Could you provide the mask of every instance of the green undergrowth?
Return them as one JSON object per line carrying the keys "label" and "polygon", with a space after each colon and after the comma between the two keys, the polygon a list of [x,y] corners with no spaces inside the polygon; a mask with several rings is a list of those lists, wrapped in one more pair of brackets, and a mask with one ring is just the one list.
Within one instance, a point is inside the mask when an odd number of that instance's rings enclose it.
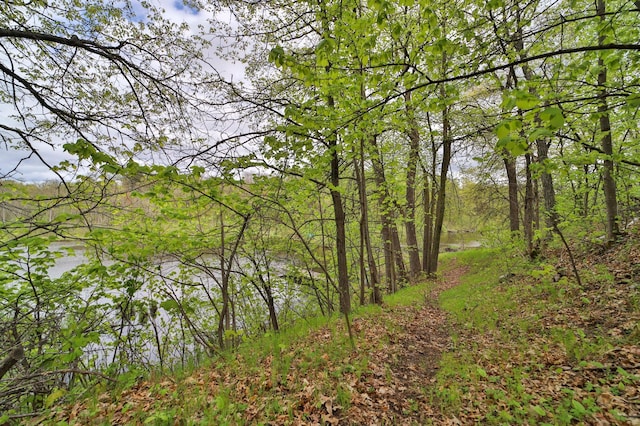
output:
{"label": "green undergrowth", "polygon": [[385,340],[370,339],[369,325],[392,331],[396,325],[387,320],[396,307],[424,304],[432,282],[404,287],[393,295],[385,295],[383,305],[354,306],[350,319],[354,325],[355,350],[351,347],[343,316],[339,315],[301,319],[280,332],[269,332],[262,336],[243,342],[236,348],[224,351],[197,366],[191,366],[169,373],[154,372],[144,375],[140,372],[124,376],[112,387],[99,386],[91,398],[69,402],[66,406],[53,407],[52,413],[36,419],[45,424],[79,424],[148,424],[157,425],[180,424],[286,424],[301,420],[294,415],[299,415],[301,401],[306,401],[311,410],[325,410],[328,400],[344,411],[351,405],[352,391],[347,384],[369,373],[369,352],[385,346]]}
{"label": "green undergrowth", "polygon": [[477,249],[458,253],[453,257],[443,259],[444,263],[443,269],[449,268],[448,263],[453,261],[457,264],[469,267],[469,271],[462,279],[461,284],[443,293],[440,298],[440,306],[454,315],[456,322],[466,327],[473,327],[484,329],[496,327],[499,313],[506,309],[513,309],[513,302],[511,298],[501,294],[497,294],[494,290],[502,272],[499,266],[494,261],[498,253],[492,250]]}
{"label": "green undergrowth", "polygon": [[[638,271],[613,271],[612,266],[582,258],[583,287],[557,270],[562,269],[553,256],[534,263],[505,250],[475,249],[441,256],[440,280],[407,287],[384,297],[383,306],[354,306],[352,320],[356,350],[350,344],[343,317],[338,315],[301,320],[287,329],[241,343],[239,347],[211,358],[208,365],[186,369],[174,375],[155,374],[142,380],[124,382],[114,389],[101,388],[91,399],[73,402],[58,411],[55,422],[40,418],[44,424],[145,424],[328,424],[336,420],[335,413],[368,404],[361,398],[389,385],[389,366],[373,360],[371,353],[384,352],[401,327],[400,315],[414,317],[413,308],[435,303],[427,297],[437,282],[463,272],[460,284],[440,293],[438,304],[449,313],[451,344],[441,359],[434,386],[422,390],[435,424],[456,418],[464,424],[529,424],[622,423],[635,413],[623,402],[634,398],[632,392],[640,385],[635,354],[639,354],[640,330],[632,319],[640,313],[640,297],[634,284]],[[636,265],[640,250],[623,248],[609,260],[625,265]]]}
{"label": "green undergrowth", "polygon": [[[442,293],[438,302],[451,316],[452,347],[442,358],[436,384],[431,391],[432,402],[445,416],[465,419],[462,423],[495,424],[540,424],[557,425],[581,423],[624,424],[626,419],[636,417],[637,408],[624,402],[634,398],[634,391],[640,384],[637,367],[640,338],[638,299],[638,287],[630,281],[616,281],[611,271],[634,264],[627,251],[637,248],[637,239],[611,250],[607,257],[584,254],[580,260],[582,286],[578,285],[573,277],[558,273],[566,267],[552,256],[536,262],[493,250],[483,249],[458,253],[444,263],[465,265],[469,268],[460,285]],[[630,272],[622,270],[617,275],[628,277]]]}

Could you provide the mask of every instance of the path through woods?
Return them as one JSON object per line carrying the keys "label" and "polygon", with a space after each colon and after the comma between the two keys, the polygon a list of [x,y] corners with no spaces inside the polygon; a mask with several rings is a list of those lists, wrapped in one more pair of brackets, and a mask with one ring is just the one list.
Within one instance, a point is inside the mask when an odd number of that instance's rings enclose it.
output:
{"label": "path through woods", "polygon": [[376,341],[376,335],[383,333],[388,342],[370,354],[370,366],[372,374],[359,383],[360,397],[355,400],[341,424],[427,424],[440,417],[440,413],[434,409],[428,389],[433,386],[442,353],[450,348],[451,342],[447,320],[447,314],[437,305],[438,297],[441,292],[459,284],[461,276],[469,269],[465,266],[459,266],[453,263],[438,281],[436,286],[424,297],[424,303],[417,305],[385,308],[383,314],[376,317],[355,321],[356,327],[368,336],[365,341]]}

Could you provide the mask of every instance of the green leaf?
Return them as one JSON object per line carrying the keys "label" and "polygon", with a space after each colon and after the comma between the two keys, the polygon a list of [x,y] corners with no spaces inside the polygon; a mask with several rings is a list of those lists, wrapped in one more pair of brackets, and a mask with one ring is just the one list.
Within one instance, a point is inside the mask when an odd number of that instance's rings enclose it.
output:
{"label": "green leaf", "polygon": [[277,46],[271,50],[268,57],[269,61],[275,64],[275,65],[279,67],[283,65],[284,65],[285,54],[284,50],[281,46]]}
{"label": "green leaf", "polygon": [[500,140],[501,139],[505,138],[509,135],[511,131],[508,122],[501,122],[496,129],[496,134]]}
{"label": "green leaf", "polygon": [[496,128],[496,135],[501,139],[506,137],[522,129],[522,121],[515,119],[507,119],[498,124]]}
{"label": "green leaf", "polygon": [[315,49],[316,57],[316,66],[323,67],[329,65],[329,58],[330,54],[334,51],[335,46],[335,42],[331,39],[327,38],[323,38],[318,44]]}
{"label": "green leaf", "polygon": [[330,39],[325,38],[320,41],[316,47],[316,53],[320,52],[324,52],[329,53],[333,51],[334,46],[334,42]]}
{"label": "green leaf", "polygon": [[172,299],[168,299],[160,303],[160,307],[161,307],[167,311],[179,311],[180,307],[179,303]]}
{"label": "green leaf", "polygon": [[532,405],[531,408],[532,411],[539,416],[544,416],[547,414],[545,410],[541,407],[538,405]]}
{"label": "green leaf", "polygon": [[517,156],[524,154],[526,152],[528,145],[520,138],[510,138],[505,147],[512,155]]}
{"label": "green leaf", "polygon": [[628,96],[627,95],[626,101],[627,105],[632,108],[640,108],[640,93],[636,93]]}
{"label": "green leaf", "polygon": [[516,106],[522,110],[528,110],[536,107],[540,103],[540,99],[536,96],[528,92],[524,91],[515,91],[515,102]]}
{"label": "green leaf", "polygon": [[499,151],[503,149],[507,151],[514,156],[518,156],[523,154],[528,150],[528,145],[524,139],[518,136],[513,136],[511,134],[499,139],[496,147]]}
{"label": "green leaf", "polygon": [[323,54],[320,54],[316,56],[316,65],[319,67],[325,67],[329,65],[329,61],[327,56]]}
{"label": "green leaf", "polygon": [[564,117],[560,108],[554,107],[549,107],[540,113],[540,119],[548,125],[552,129],[557,129],[561,128],[564,124]]}
{"label": "green leaf", "polygon": [[479,376],[483,378],[487,378],[488,376],[487,371],[480,367],[477,367],[476,371]]}
{"label": "green leaf", "polygon": [[529,140],[533,141],[544,138],[553,136],[553,132],[548,129],[544,128],[535,128],[529,135]]}
{"label": "green leaf", "polygon": [[576,414],[583,415],[587,413],[587,411],[583,404],[576,400],[572,400],[571,403],[574,410]]}
{"label": "green leaf", "polygon": [[115,174],[119,172],[120,168],[117,166],[110,164],[103,164],[102,166],[102,170],[106,173],[108,173]]}
{"label": "green leaf", "polygon": [[52,393],[47,396],[44,403],[46,408],[47,408],[51,407],[54,403],[66,394],[68,392],[64,389],[55,389]]}

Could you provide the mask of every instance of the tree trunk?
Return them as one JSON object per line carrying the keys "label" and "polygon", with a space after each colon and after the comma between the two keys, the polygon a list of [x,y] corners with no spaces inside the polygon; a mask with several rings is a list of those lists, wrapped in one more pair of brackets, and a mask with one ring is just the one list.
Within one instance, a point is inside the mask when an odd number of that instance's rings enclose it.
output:
{"label": "tree trunk", "polygon": [[518,186],[517,178],[516,161],[509,153],[503,153],[503,159],[506,171],[508,182],[509,217],[510,229],[512,233],[518,232],[520,228],[519,217]]}
{"label": "tree trunk", "polygon": [[[338,151],[337,136],[333,134],[329,137],[328,142],[331,158],[331,187],[330,191],[333,204],[334,214],[334,220],[336,228],[336,249],[338,272],[338,288],[341,313],[348,315],[351,309],[350,294],[350,289],[348,277],[348,269],[346,247],[346,241],[345,216],[342,198],[339,189],[340,181],[339,158]],[[334,108],[334,99],[330,96],[328,99],[328,107]]]}
{"label": "tree trunk", "polygon": [[220,257],[221,281],[222,308],[219,315],[217,332],[218,344],[222,350],[225,346],[225,321],[228,314],[228,307],[229,301],[228,290],[229,278],[226,272],[225,245],[225,233],[223,213],[221,209],[220,214],[220,229],[221,237]]}
{"label": "tree trunk", "polygon": [[[382,300],[379,287],[378,269],[374,259],[370,236],[368,212],[368,202],[366,190],[366,184],[364,164],[364,143],[361,139],[360,146],[360,159],[356,161],[355,174],[358,187],[359,199],[361,213],[360,222],[361,250],[361,274],[365,275],[364,259],[365,255],[369,271],[371,295],[370,299],[372,303],[380,304]],[[361,283],[361,299],[364,300],[364,289],[365,283]]]}
{"label": "tree trunk", "polygon": [[[379,285],[379,274],[377,265],[374,258],[370,235],[369,222],[369,213],[364,161],[365,157],[365,138],[359,139],[359,153],[354,157],[358,159],[355,163],[356,180],[358,187],[359,200],[361,213],[360,223],[361,243],[361,257],[366,256],[369,269],[370,282],[370,302],[377,304],[382,304],[382,298]],[[363,294],[365,285],[364,278],[365,271],[364,259],[360,259],[361,266],[362,292]],[[361,100],[366,100],[366,92],[364,84],[361,84],[360,91]],[[360,74],[363,75],[364,64],[360,60]],[[364,294],[360,297],[364,302]]]}
{"label": "tree trunk", "polygon": [[220,214],[221,236],[220,260],[221,278],[221,285],[222,307],[218,321],[217,337],[219,346],[221,349],[225,347],[225,329],[230,329],[231,317],[229,288],[231,272],[240,243],[247,228],[251,216],[247,215],[243,217],[243,222],[229,254],[227,258],[225,247],[225,237],[223,213],[221,210]]}
{"label": "tree trunk", "polygon": [[396,215],[392,211],[391,217],[390,230],[391,236],[396,269],[398,273],[397,274],[397,283],[401,285],[408,281],[407,273],[405,265],[399,236],[398,229],[396,225]]}
{"label": "tree trunk", "polygon": [[[620,233],[618,221],[618,212],[616,183],[614,178],[613,147],[609,109],[607,99],[607,69],[601,56],[598,61],[600,71],[598,75],[598,95],[599,103],[598,107],[600,131],[602,135],[601,144],[601,148],[604,155],[603,186],[606,209],[606,238],[609,243],[613,242]],[[597,0],[597,13],[601,23],[605,21],[606,7],[605,0]],[[603,45],[605,40],[605,34],[599,35],[599,45]]]}
{"label": "tree trunk", "polygon": [[0,364],[0,379],[2,379],[7,372],[24,357],[24,351],[22,346],[23,345],[19,344],[14,347]]}
{"label": "tree trunk", "polygon": [[431,251],[433,235],[432,236],[433,228],[433,208],[431,193],[433,190],[430,180],[425,167],[423,166],[424,183],[423,186],[423,214],[424,218],[423,235],[423,260],[422,269],[425,273],[430,270],[430,262],[432,258]]}
{"label": "tree trunk", "polygon": [[528,257],[534,258],[535,254],[533,236],[534,208],[534,192],[531,168],[531,154],[525,154],[526,165],[525,172],[526,176],[525,187],[524,223],[523,225],[524,234],[527,250]]}
{"label": "tree trunk", "polygon": [[538,162],[542,165],[542,172],[540,179],[542,186],[543,200],[545,212],[545,223],[548,228],[553,229],[557,226],[559,220],[556,209],[555,192],[552,175],[547,171],[548,153],[549,143],[543,139],[538,139],[536,142],[538,158]]}
{"label": "tree trunk", "polygon": [[[431,259],[429,263],[429,268],[427,274],[432,275],[436,273],[439,253],[439,247],[445,211],[446,189],[447,178],[452,152],[452,146],[451,129],[449,117],[449,107],[444,105],[442,113],[442,143],[443,151],[440,171],[439,186],[437,192],[436,208],[434,222],[434,228],[432,236]],[[445,92],[444,86],[441,90],[441,95],[444,100]]]}
{"label": "tree trunk", "polygon": [[277,316],[271,285],[267,283],[263,283],[263,288],[264,288],[267,300],[267,305],[269,313],[270,323],[272,328],[275,332],[279,332],[279,326]]}
{"label": "tree trunk", "polygon": [[386,180],[381,155],[378,148],[376,137],[372,136],[369,141],[371,149],[371,156],[376,187],[381,212],[382,234],[385,250],[385,269],[387,274],[388,286],[390,292],[396,292],[398,282],[406,280],[406,275],[397,228],[395,224],[393,212],[394,208],[391,202],[390,195],[386,185]]}
{"label": "tree trunk", "polygon": [[331,178],[332,185],[331,194],[334,211],[334,220],[336,228],[336,249],[338,268],[338,283],[340,306],[340,311],[344,314],[349,314],[351,309],[350,302],[350,290],[348,278],[348,270],[346,248],[345,214],[341,195],[338,188],[339,182],[339,162],[335,143],[332,143]]}
{"label": "tree trunk", "polygon": [[[545,222],[548,228],[555,229],[558,223],[558,219],[556,209],[555,192],[551,175],[546,169],[548,158],[548,151],[549,145],[547,141],[543,139],[537,139],[536,144],[538,158],[538,162],[543,166],[540,178],[542,186],[543,196],[545,211]],[[525,58],[524,47],[524,38],[522,34],[520,15],[520,8],[516,13],[518,26],[514,40],[514,45],[519,54],[521,59]],[[534,73],[526,62],[521,67],[526,80],[532,83],[535,79]],[[537,90],[530,88],[530,92],[537,96]]]}
{"label": "tree trunk", "polygon": [[382,223],[381,236],[382,234],[385,263],[385,271],[387,283],[387,290],[389,293],[393,293],[397,290],[396,281],[396,276],[392,242],[391,239],[390,227],[388,221],[387,215],[381,214]]}
{"label": "tree trunk", "polygon": [[411,92],[407,91],[404,95],[408,126],[407,133],[410,144],[410,148],[407,162],[406,181],[406,191],[405,198],[406,202],[405,217],[405,227],[406,239],[409,256],[409,276],[412,281],[419,276],[421,269],[415,220],[416,198],[415,184],[417,168],[417,164],[419,157],[419,150],[420,136],[411,101]]}

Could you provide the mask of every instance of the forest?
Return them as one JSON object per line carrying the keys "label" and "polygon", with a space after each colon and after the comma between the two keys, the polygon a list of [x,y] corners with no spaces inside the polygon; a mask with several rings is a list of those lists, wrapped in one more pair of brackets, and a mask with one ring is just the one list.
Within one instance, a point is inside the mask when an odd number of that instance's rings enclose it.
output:
{"label": "forest", "polygon": [[[610,372],[581,400],[572,389],[556,405],[552,398],[505,402],[496,389],[487,392],[501,407],[472,418],[462,395],[482,386],[457,388],[445,365],[447,341],[434,353],[437,386],[421,382],[423,392],[402,399],[403,409],[376,419],[391,424],[445,424],[459,417],[463,424],[573,424],[580,421],[597,424],[640,424],[637,390],[640,361],[640,124],[640,3],[626,0],[445,0],[306,0],[302,1],[184,0],[5,0],[0,11],[0,423],[60,421],[102,424],[366,424],[376,417],[348,417],[370,394],[337,378],[330,391],[307,392],[310,383],[298,384],[303,414],[265,397],[262,417],[251,414],[256,398],[233,402],[229,388],[207,403],[212,412],[157,410],[154,416],[136,419],[104,414],[102,395],[128,391],[155,377],[186,377],[190,385],[212,363],[234,371],[250,364],[251,350],[268,341],[280,375],[266,390],[279,386],[300,356],[287,351],[300,329],[324,320],[335,339],[335,353],[314,353],[309,364],[349,360],[338,374],[376,377],[373,358],[362,364],[353,357],[389,330],[373,333],[390,314],[415,348],[424,333],[438,337],[452,322],[461,329],[458,358],[486,329],[476,314],[492,321],[490,329],[510,330],[497,309],[543,308],[539,301],[582,303],[566,317],[585,317],[603,311],[628,325],[604,326],[602,321],[569,332],[554,325],[549,335],[564,346],[573,369]],[[472,378],[506,384],[498,373],[468,360]],[[602,360],[613,352],[632,360],[616,369]],[[590,329],[623,330],[606,338],[588,334]],[[436,402],[442,406],[441,417],[424,417]],[[403,299],[412,298],[428,308],[408,308]],[[412,334],[414,312],[425,328]],[[401,364],[414,356],[397,346]],[[92,394],[101,403],[92,408],[82,404]],[[598,342],[597,349],[579,350],[586,341]],[[536,327],[518,321],[522,335]],[[388,395],[407,395],[394,384]],[[389,389],[389,384],[368,384],[366,388]],[[452,316],[448,326],[438,305]]]}

